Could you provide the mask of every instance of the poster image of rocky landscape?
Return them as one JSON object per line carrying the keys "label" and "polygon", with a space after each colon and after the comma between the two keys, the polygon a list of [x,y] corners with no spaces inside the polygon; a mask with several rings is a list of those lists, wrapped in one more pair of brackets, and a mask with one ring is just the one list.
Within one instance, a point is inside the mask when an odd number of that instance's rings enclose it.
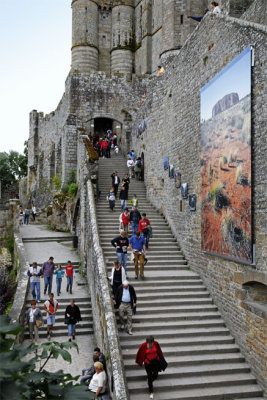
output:
{"label": "poster image of rocky landscape", "polygon": [[201,90],[201,175],[202,179],[201,194],[202,226],[201,225],[202,242],[201,246],[203,251],[246,263],[252,263],[251,214],[251,51],[250,46],[228,65],[205,86]]}

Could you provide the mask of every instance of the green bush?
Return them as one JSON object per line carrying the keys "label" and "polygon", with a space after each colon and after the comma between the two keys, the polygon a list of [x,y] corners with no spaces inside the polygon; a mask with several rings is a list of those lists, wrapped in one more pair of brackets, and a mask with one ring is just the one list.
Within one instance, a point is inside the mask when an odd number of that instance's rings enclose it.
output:
{"label": "green bush", "polygon": [[76,183],[71,183],[69,186],[68,193],[70,196],[75,197],[77,193],[78,189],[78,184]]}
{"label": "green bush", "polygon": [[75,170],[71,170],[70,172],[69,170],[69,173],[67,182],[68,184],[75,183],[76,183],[76,172]]}
{"label": "green bush", "polygon": [[65,194],[67,194],[69,190],[69,185],[65,183],[65,185],[64,183],[61,189],[61,192]]}
{"label": "green bush", "polygon": [[55,175],[52,180],[52,184],[54,185],[57,190],[60,190],[61,184],[61,176],[59,175]]}

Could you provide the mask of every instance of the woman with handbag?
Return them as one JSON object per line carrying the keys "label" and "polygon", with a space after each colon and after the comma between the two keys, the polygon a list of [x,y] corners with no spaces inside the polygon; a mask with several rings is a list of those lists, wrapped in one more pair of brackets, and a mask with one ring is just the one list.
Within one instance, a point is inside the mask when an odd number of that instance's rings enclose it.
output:
{"label": "woman with handbag", "polygon": [[155,341],[153,336],[148,336],[143,344],[139,348],[136,357],[136,362],[140,367],[144,364],[146,370],[150,395],[150,399],[153,399],[154,397],[153,381],[158,377],[158,372],[163,371],[167,368],[167,363],[161,350],[159,343]]}
{"label": "woman with handbag", "polygon": [[25,324],[29,326],[30,339],[33,340],[33,331],[35,336],[34,340],[36,344],[39,338],[38,329],[43,325],[44,321],[43,316],[39,308],[36,308],[36,301],[34,300],[32,301],[31,302],[31,307],[27,310]]}
{"label": "woman with handbag", "polygon": [[70,342],[75,339],[75,337],[76,323],[82,320],[79,307],[76,304],[75,306],[75,302],[72,298],[72,300],[70,300],[70,305],[67,306],[65,313],[65,324],[67,324],[68,328],[69,343]]}

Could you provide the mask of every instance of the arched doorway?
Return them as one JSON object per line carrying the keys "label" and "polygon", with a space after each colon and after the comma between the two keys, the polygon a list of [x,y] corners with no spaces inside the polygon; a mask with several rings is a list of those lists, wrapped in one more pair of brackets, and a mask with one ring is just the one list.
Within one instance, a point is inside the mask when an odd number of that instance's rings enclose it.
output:
{"label": "arched doorway", "polygon": [[113,120],[109,118],[95,118],[94,121],[94,136],[104,137],[107,133],[107,130],[112,130],[113,128]]}
{"label": "arched doorway", "polygon": [[144,155],[143,151],[141,155],[142,166],[141,169],[142,167],[141,174],[141,180],[144,181],[145,169]]}

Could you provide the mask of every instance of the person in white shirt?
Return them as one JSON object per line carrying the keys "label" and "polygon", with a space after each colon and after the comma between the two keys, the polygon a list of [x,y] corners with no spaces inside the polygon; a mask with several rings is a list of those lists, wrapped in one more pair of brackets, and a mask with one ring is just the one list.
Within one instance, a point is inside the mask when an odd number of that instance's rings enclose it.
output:
{"label": "person in white shirt", "polygon": [[33,331],[34,333],[35,339],[34,339],[36,344],[39,337],[38,334],[38,329],[43,323],[44,325],[44,320],[41,312],[39,308],[36,308],[36,302],[34,299],[31,303],[31,307],[27,310],[25,322],[24,324],[29,326],[30,339],[33,340]]}
{"label": "person in white shirt", "polygon": [[215,14],[220,14],[221,12],[220,8],[217,2],[211,2],[212,13]]}
{"label": "person in white shirt", "polygon": [[105,393],[106,389],[106,381],[107,379],[103,364],[100,362],[96,362],[95,361],[94,366],[96,372],[93,376],[88,387],[89,389],[88,399],[94,399],[100,394],[101,394]]}
{"label": "person in white shirt", "polygon": [[135,161],[133,160],[132,160],[129,156],[127,160],[127,165],[129,172],[129,177],[132,178],[134,174]]}

